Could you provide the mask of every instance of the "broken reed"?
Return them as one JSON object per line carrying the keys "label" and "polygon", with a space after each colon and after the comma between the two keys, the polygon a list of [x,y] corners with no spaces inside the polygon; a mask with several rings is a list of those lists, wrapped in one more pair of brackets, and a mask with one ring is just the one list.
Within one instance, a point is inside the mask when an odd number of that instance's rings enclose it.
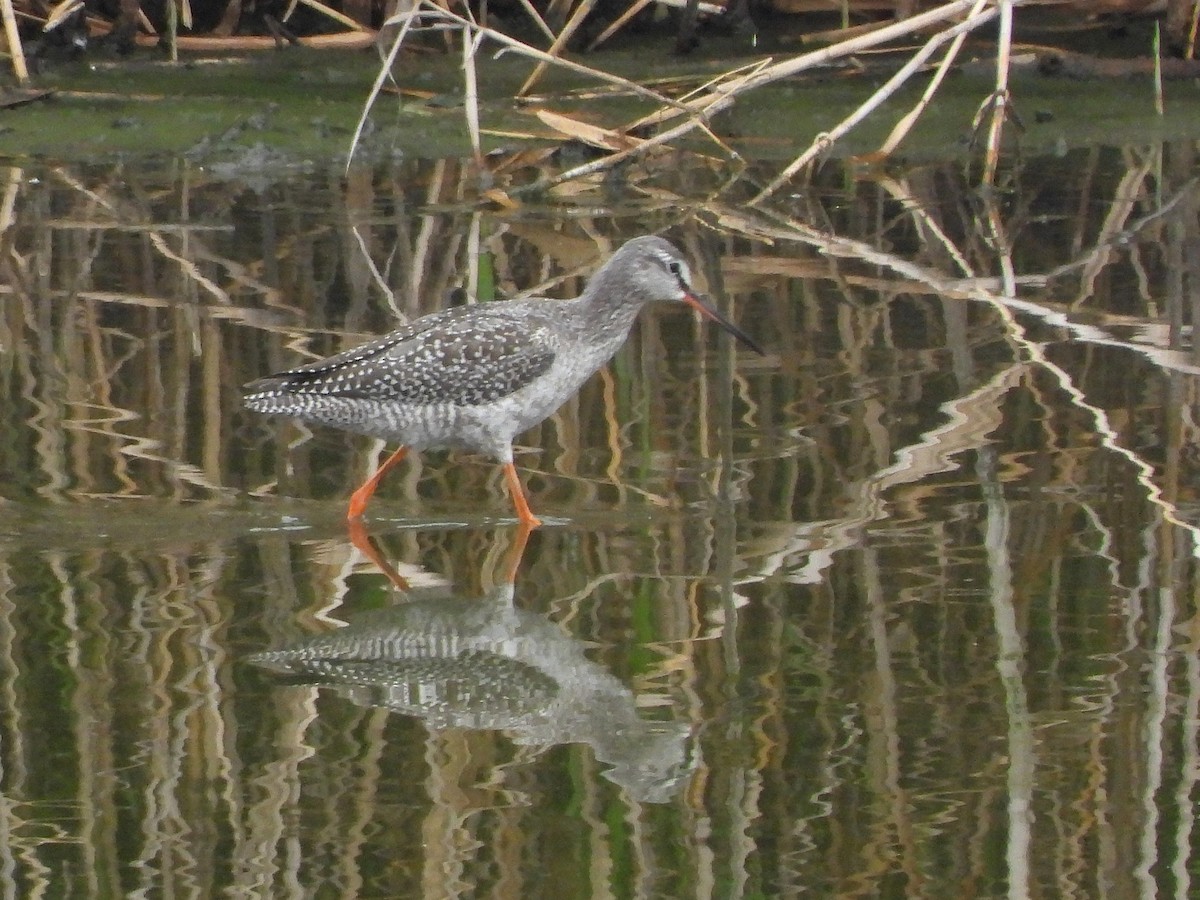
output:
{"label": "broken reed", "polygon": [[[927,108],[969,33],[1000,19],[995,88],[979,109],[977,127],[986,131],[983,180],[991,184],[997,171],[1004,124],[1009,114],[1008,72],[1011,58],[1013,9],[1026,0],[957,0],[900,21],[865,29],[856,27],[851,36],[822,48],[778,61],[771,57],[732,69],[712,79],[684,99],[675,101],[639,83],[562,57],[563,35],[577,28],[581,17],[574,15],[546,52],[479,23],[469,12],[452,12],[434,0],[416,0],[412,7],[391,17],[386,24],[395,34],[365,105],[349,151],[352,158],[361,138],[362,129],[404,42],[417,30],[456,31],[464,43],[464,72],[467,122],[475,154],[479,158],[479,97],[475,88],[474,57],[484,37],[535,61],[536,66],[519,93],[525,93],[547,66],[555,66],[634,93],[656,103],[656,111],[610,131],[624,149],[519,189],[523,193],[543,191],[561,183],[613,168],[700,129],[731,159],[736,155],[710,132],[707,122],[751,92],[765,86],[901,40],[923,38],[923,42],[897,74],[833,128],[821,134],[752,200],[761,204],[881,106],[926,65],[936,52],[949,43],[932,82],[916,105],[901,119],[879,150],[867,157],[874,161],[887,158]],[[648,124],[658,128],[656,135],[640,141],[631,137],[635,130]],[[586,0],[575,12],[591,6]]]}

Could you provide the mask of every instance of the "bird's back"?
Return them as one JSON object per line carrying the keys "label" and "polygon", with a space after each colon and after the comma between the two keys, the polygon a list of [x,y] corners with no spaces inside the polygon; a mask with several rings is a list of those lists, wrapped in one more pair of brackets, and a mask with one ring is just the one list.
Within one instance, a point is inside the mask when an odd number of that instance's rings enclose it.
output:
{"label": "bird's back", "polygon": [[294,414],[321,404],[322,399],[363,400],[414,405],[451,404],[470,406],[490,402],[534,380],[552,364],[556,348],[555,336],[542,317],[521,315],[516,305],[499,303],[458,308],[430,315],[350,350],[258,380],[247,385],[246,405],[259,411]]}
{"label": "bird's back", "polygon": [[[571,336],[561,316],[568,302],[535,300],[473,305],[426,316],[381,337],[341,353],[247,384],[246,406],[257,411],[290,416],[418,446],[461,445],[491,450],[473,436],[482,428],[500,434],[523,430],[531,392],[537,394],[540,385],[557,394],[560,379],[553,376],[571,361]],[[556,408],[567,396],[545,398]]]}

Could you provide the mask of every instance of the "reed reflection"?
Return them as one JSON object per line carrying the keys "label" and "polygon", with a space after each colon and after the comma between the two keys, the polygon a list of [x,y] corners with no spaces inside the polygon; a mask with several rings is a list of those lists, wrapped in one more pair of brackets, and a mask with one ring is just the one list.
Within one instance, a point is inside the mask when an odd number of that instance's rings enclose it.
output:
{"label": "reed reflection", "polygon": [[[442,160],[349,178],[288,178],[262,198],[192,170],[156,184],[141,167],[11,172],[0,227],[0,388],[10,413],[1,429],[0,616],[0,790],[11,840],[0,842],[3,896],[284,896],[302,886],[312,896],[596,896],[599,875],[616,896],[709,896],[715,883],[763,896],[862,894],[921,884],[927,894],[1188,895],[1196,868],[1200,642],[1197,579],[1200,389],[1190,248],[1200,241],[1194,147],[1084,152],[1016,168],[1002,206],[975,203],[957,164],[851,179],[835,165],[774,213],[697,199],[695,171],[620,222],[580,205],[479,215],[457,204],[468,176]],[[535,731],[537,703],[507,698],[516,726],[468,728],[462,710],[393,715],[388,690],[306,673],[285,689],[246,656],[293,640],[302,621],[381,604],[383,580],[343,540],[342,502],[382,448],[336,432],[283,429],[241,409],[240,383],[307,352],[322,356],[440,306],[449,287],[473,296],[576,293],[605,242],[670,225],[755,334],[770,333],[778,357],[751,368],[678,318],[646,316],[615,361],[525,442],[534,506],[572,521],[532,535],[519,588],[480,586],[406,597],[424,637],[475,616],[465,656],[500,656],[483,636],[516,642],[552,622],[575,637],[535,637],[541,654],[500,660],[540,688],[543,714],[572,694],[553,675],[569,663],[599,674],[573,695],[618,712]],[[395,522],[483,522],[504,488],[488,465],[409,466],[372,511]],[[687,737],[634,716],[651,704],[696,728],[697,765],[678,763],[686,793],[670,804],[639,807],[612,778],[647,762],[617,740],[663,741],[663,760],[686,760]],[[484,530],[419,528],[384,536],[393,557],[475,580],[503,550]],[[400,684],[445,694],[467,683],[401,673]],[[673,789],[664,764],[646,793]]]}
{"label": "reed reflection", "polygon": [[414,590],[384,557],[359,522],[351,522],[351,539],[404,594],[401,604],[352,616],[344,627],[251,656],[249,661],[300,683],[318,685],[362,707],[384,709],[420,719],[431,733],[455,729],[504,731],[515,745],[541,752],[558,745],[584,744],[606,768],[602,775],[623,789],[632,801],[666,803],[684,788],[693,767],[690,726],[683,722],[645,720],[639,713],[637,697],[619,678],[587,657],[587,644],[541,614],[518,608],[516,577],[529,534],[527,526],[516,529],[502,579],[480,597],[463,596],[453,588]]}

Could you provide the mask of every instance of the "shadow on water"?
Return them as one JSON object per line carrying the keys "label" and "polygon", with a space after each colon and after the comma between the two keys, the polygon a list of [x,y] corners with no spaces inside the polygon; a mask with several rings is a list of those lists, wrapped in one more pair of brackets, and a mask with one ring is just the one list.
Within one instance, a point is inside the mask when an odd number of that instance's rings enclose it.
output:
{"label": "shadow on water", "polygon": [[[751,209],[704,167],[659,159],[613,183],[583,183],[515,211],[477,209],[470,167],[447,160],[247,182],[188,166],[10,166],[0,218],[0,604],[0,891],[12,896],[667,896],[920,895],[1188,896],[1200,850],[1200,634],[1195,571],[1200,532],[1200,352],[1194,339],[1200,206],[1193,146],[1093,148],[1011,163],[1002,193],[979,195],[959,163],[870,173],[829,164],[775,207]],[[346,535],[345,499],[392,449],[354,435],[266,419],[241,407],[245,381],[343,348],[455,299],[574,294],[601,259],[632,234],[669,230],[728,314],[769,351],[757,358],[681,313],[646,309],[621,352],[548,420],[521,437],[516,460],[543,526],[514,563],[511,505],[495,465],[463,454],[416,454],[390,475],[369,508],[368,533]]]}

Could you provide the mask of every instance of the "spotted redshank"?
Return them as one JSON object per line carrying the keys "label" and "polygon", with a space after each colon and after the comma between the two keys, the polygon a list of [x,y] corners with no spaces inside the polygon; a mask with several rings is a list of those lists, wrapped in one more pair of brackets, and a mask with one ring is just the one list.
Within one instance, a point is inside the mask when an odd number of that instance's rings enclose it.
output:
{"label": "spotted redshank", "polygon": [[652,301],[685,302],[761,355],[763,349],[693,290],[689,266],[677,248],[663,238],[648,236],[627,241],[595,274],[580,297],[560,302],[539,298],[469,305],[428,315],[356,348],[248,384],[245,404],[255,411],[283,415],[394,441],[402,444],[351,497],[347,517],[359,519],[383,476],[411,450],[458,446],[490,456],[502,464],[518,518],[527,527],[541,524],[530,509],[513,462],[513,437],[546,419],[621,348],[641,307]]}

